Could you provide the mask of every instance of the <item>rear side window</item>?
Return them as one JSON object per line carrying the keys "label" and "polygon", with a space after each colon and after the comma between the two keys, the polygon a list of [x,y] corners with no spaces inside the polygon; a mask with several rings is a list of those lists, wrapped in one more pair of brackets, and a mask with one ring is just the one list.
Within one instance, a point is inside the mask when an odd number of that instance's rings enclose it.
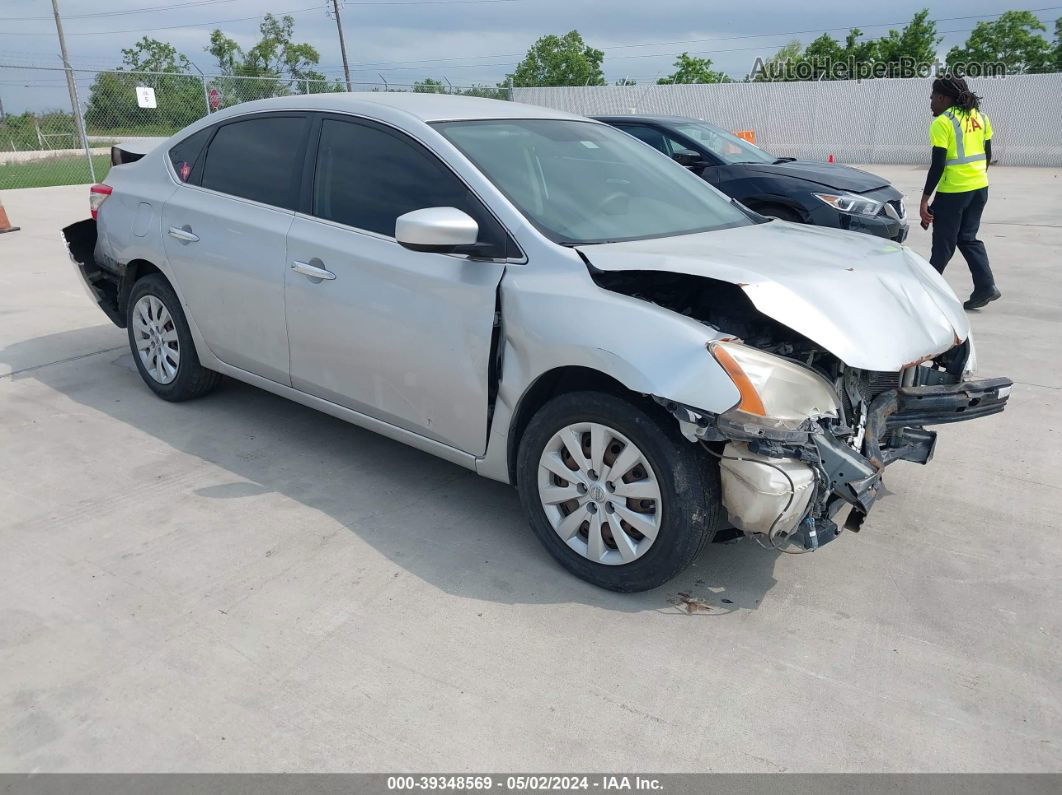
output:
{"label": "rear side window", "polygon": [[305,117],[273,116],[245,120],[223,125],[217,131],[206,153],[201,185],[206,188],[275,206],[293,209],[296,192],[296,182],[302,170],[304,139],[307,125]]}
{"label": "rear side window", "polygon": [[479,240],[498,246],[488,256],[504,257],[506,233],[460,180],[435,156],[414,142],[396,134],[364,124],[326,119],[322,126],[316,169],[313,210],[315,216],[389,236],[395,235],[396,219],[407,212],[430,207],[454,207],[468,213],[480,226]]}
{"label": "rear side window", "polygon": [[169,156],[174,169],[181,182],[188,182],[196,163],[197,163],[208,140],[214,128],[206,128],[184,139],[169,150]]}

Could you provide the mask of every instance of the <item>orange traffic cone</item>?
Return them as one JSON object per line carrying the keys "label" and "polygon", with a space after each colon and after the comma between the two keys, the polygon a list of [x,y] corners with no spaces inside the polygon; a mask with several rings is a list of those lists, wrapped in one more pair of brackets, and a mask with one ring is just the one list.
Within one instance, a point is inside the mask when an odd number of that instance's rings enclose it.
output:
{"label": "orange traffic cone", "polygon": [[0,234],[8,232],[18,231],[20,227],[12,226],[0,199]]}
{"label": "orange traffic cone", "polygon": [[835,154],[831,153],[828,155],[827,162],[830,163],[834,163],[835,161],[834,155]]}

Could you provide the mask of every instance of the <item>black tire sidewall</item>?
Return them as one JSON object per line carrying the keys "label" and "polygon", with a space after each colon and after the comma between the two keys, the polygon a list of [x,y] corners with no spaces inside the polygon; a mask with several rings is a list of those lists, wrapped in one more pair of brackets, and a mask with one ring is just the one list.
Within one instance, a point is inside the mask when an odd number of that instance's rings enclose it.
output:
{"label": "black tire sidewall", "polygon": [[[547,403],[531,420],[521,440],[517,463],[518,489],[532,528],[549,552],[567,569],[581,578],[607,589],[626,592],[647,590],[663,584],[689,565],[718,528],[721,507],[717,464],[677,432],[677,423],[669,417],[659,417],[622,397],[600,392],[577,392],[563,395]],[[657,478],[661,490],[663,518],[657,539],[643,556],[630,564],[615,566],[596,563],[581,556],[561,540],[547,518],[538,495],[537,472],[542,449],[560,428],[576,422],[599,422],[624,435],[644,453]]]}
{"label": "black tire sidewall", "polygon": [[[151,274],[137,281],[130,292],[126,315],[128,340],[135,364],[143,380],[154,393],[166,400],[177,401],[187,399],[198,392],[196,387],[202,372],[188,324],[178,298],[166,279],[158,274]],[[152,295],[162,302],[173,321],[178,337],[180,356],[176,377],[168,384],[159,383],[149,374],[140,357],[134,336],[133,323],[133,311],[136,303],[146,295]]]}

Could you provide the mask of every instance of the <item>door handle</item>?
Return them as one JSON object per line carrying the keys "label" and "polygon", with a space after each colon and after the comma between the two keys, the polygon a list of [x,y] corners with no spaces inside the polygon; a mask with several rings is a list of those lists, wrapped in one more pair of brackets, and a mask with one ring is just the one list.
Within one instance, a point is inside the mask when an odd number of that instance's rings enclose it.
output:
{"label": "door handle", "polygon": [[200,240],[199,236],[193,233],[189,227],[179,228],[180,227],[171,226],[168,230],[168,234],[175,239],[185,242],[197,242]]}
{"label": "door handle", "polygon": [[[322,267],[315,266],[309,262],[293,261],[290,266],[294,272],[313,278],[324,280],[333,280],[337,277],[334,273]],[[322,262],[316,258],[310,262]]]}

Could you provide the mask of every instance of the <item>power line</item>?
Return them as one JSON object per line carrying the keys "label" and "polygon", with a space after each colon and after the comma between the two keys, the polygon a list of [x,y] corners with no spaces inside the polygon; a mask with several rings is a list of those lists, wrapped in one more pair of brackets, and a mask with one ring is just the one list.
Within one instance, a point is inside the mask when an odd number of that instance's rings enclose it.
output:
{"label": "power line", "polygon": [[[162,11],[215,4],[236,2],[238,0],[191,0],[193,1],[160,6],[148,7],[118,11],[106,11],[77,14],[64,14],[64,19],[85,19],[90,18],[131,15],[139,13]],[[27,21],[50,20],[50,16],[28,16],[26,17],[0,17],[0,21],[12,22]]]}
{"label": "power line", "polygon": [[[182,28],[189,28],[204,27],[233,22],[262,19],[264,14],[254,14],[256,15],[197,23],[190,23],[150,28],[142,28],[102,31],[81,32],[67,34],[71,36],[84,36],[107,35],[126,33],[141,33]],[[325,10],[321,4],[308,7],[275,13],[276,16],[299,14],[311,11]],[[50,36],[50,33],[17,33],[2,31],[0,35],[13,36]]]}
{"label": "power line", "polygon": [[[361,6],[418,6],[423,7],[480,4],[518,3],[524,0],[388,0],[350,0],[344,5]],[[208,27],[220,24],[260,19],[265,15],[260,13],[255,15],[242,17],[148,28],[141,28],[70,33],[69,36],[89,36],[110,35],[126,33],[144,33],[174,29]],[[272,13],[277,16],[298,14],[316,10],[324,10],[323,4],[309,7]],[[7,36],[50,36],[52,33],[18,33],[2,31],[0,35]],[[219,2],[227,2],[232,0],[215,0]],[[165,10],[161,8],[154,10]]]}
{"label": "power line", "polygon": [[[891,22],[871,24],[855,24],[832,28],[820,28],[797,31],[717,37],[687,40],[647,42],[632,44],[616,45],[598,48],[605,51],[654,46],[667,46],[715,41],[724,41],[781,36],[792,36],[813,33],[824,33],[844,30],[904,25],[908,24],[910,20],[903,22]],[[368,62],[351,64],[352,68],[358,67],[375,68],[413,64],[464,61],[480,59],[522,57],[527,53],[503,53],[478,56],[469,56],[383,62]],[[990,14],[972,15],[928,20],[935,23],[1001,16],[1002,12]],[[1033,13],[1062,9],[1062,5],[1029,10]],[[618,56],[614,60],[621,58],[642,56]],[[669,55],[673,53],[658,53],[652,55]],[[950,32],[941,30],[942,34]],[[489,66],[495,64],[483,64]]]}

